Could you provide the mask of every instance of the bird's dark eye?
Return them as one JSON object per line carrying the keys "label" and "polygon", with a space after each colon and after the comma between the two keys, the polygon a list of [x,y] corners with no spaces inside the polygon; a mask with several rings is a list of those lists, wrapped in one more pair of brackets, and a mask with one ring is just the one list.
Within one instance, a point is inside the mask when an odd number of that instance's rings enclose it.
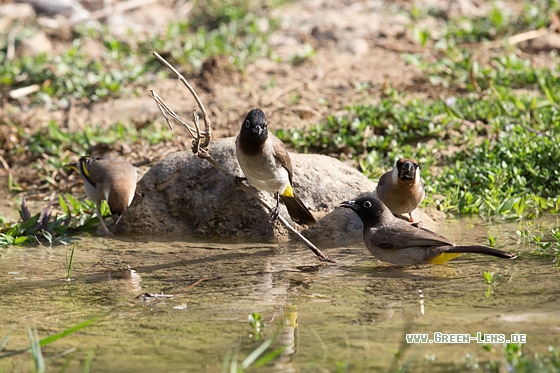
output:
{"label": "bird's dark eye", "polygon": [[371,201],[365,201],[363,204],[364,207],[366,208],[370,208],[372,205]]}
{"label": "bird's dark eye", "polygon": [[246,120],[244,124],[246,128],[249,128],[251,125],[250,121],[248,120]]}

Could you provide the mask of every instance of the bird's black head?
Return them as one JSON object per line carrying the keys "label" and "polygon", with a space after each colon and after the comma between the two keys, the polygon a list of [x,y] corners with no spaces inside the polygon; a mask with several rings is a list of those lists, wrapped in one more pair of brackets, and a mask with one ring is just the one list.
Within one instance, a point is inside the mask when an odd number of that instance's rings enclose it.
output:
{"label": "bird's black head", "polygon": [[390,211],[380,199],[376,198],[373,193],[365,193],[353,200],[341,202],[341,206],[352,209],[360,218],[364,224],[365,229],[381,222],[392,219],[392,215]]}
{"label": "bird's black head", "polygon": [[396,162],[396,166],[398,173],[399,178],[405,180],[414,180],[416,177],[416,173],[419,167],[419,163],[414,159],[401,158]]}
{"label": "bird's black head", "polygon": [[264,143],[268,136],[267,123],[265,115],[263,111],[259,108],[255,108],[250,111],[245,118],[241,127],[241,136],[245,141],[259,144]]}

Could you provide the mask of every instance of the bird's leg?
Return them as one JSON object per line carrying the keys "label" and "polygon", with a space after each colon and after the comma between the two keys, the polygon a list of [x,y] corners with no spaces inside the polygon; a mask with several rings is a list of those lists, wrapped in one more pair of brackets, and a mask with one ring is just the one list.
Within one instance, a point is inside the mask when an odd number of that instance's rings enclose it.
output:
{"label": "bird's leg", "polygon": [[114,216],[118,216],[117,217],[115,220],[114,225],[116,226],[119,222],[124,214],[120,214],[120,215],[113,215],[114,219],[116,217]]}
{"label": "bird's leg", "polygon": [[280,199],[278,191],[277,193],[275,193],[275,194],[277,202],[275,207],[271,209],[270,214],[271,220],[273,221],[278,218],[279,212],[279,207]]}
{"label": "bird's leg", "polygon": [[104,221],[101,211],[100,203],[98,203],[97,206],[96,212],[102,226],[102,231],[104,236],[108,237],[113,235],[113,233],[109,231]]}
{"label": "bird's leg", "polygon": [[409,222],[413,223],[414,221],[412,214],[412,212],[409,212]]}
{"label": "bird's leg", "polygon": [[233,183],[233,187],[234,189],[238,189],[241,186],[242,182],[247,180],[247,178],[246,177],[242,177],[236,176],[234,181]]}

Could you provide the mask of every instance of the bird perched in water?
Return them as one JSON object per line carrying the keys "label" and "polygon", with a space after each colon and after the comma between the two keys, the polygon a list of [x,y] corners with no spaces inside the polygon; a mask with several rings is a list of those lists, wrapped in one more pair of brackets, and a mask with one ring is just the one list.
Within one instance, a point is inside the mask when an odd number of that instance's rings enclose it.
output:
{"label": "bird perched in water", "polygon": [[316,220],[308,209],[296,194],[293,188],[293,172],[291,160],[284,143],[273,134],[268,132],[265,114],[260,108],[250,110],[243,122],[239,133],[236,139],[236,156],[240,166],[248,182],[257,189],[269,192],[275,195],[277,203],[273,214],[277,214],[280,200],[284,203],[292,220],[299,224],[316,224]]}
{"label": "bird perched in water", "polygon": [[76,170],[84,181],[87,197],[96,204],[96,212],[101,224],[104,235],[108,236],[113,234],[108,229],[103,219],[100,208],[102,200],[106,200],[112,214],[118,216],[115,225],[119,221],[126,209],[131,203],[134,197],[136,188],[137,174],[136,168],[126,161],[112,158],[104,158],[84,156],[79,159],[78,163],[67,165],[72,169]]}
{"label": "bird perched in water", "polygon": [[516,257],[514,254],[484,246],[457,246],[446,238],[425,228],[420,228],[417,223],[410,223],[395,217],[382,201],[375,197],[373,193],[366,193],[353,200],[342,202],[340,206],[352,209],[360,218],[363,223],[363,237],[366,248],[381,261],[404,266],[416,266],[424,264],[442,264],[464,253],[472,253],[488,255],[503,258],[512,259]]}
{"label": "bird perched in water", "polygon": [[401,158],[396,163],[395,167],[381,176],[377,186],[377,195],[390,210],[396,215],[409,213],[409,222],[413,222],[412,212],[420,205],[425,195],[424,184],[420,177],[419,164],[415,159]]}

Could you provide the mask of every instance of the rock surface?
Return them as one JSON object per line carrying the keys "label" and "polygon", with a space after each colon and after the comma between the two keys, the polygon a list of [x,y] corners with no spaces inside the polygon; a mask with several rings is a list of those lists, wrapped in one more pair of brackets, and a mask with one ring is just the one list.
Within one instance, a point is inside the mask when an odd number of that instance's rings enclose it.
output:
{"label": "rock surface", "polygon": [[[171,154],[147,172],[138,184],[137,196],[117,227],[120,232],[174,236],[226,239],[255,240],[284,240],[290,238],[289,233],[279,222],[271,223],[268,212],[253,196],[242,189],[234,189],[233,181],[219,172],[206,160],[198,158],[188,151]],[[319,220],[319,224],[302,232],[310,239],[334,245],[361,241],[362,224],[358,217],[350,210],[338,207],[342,201],[354,198],[362,192],[375,190],[375,184],[358,171],[331,157],[291,153],[294,170],[295,191]],[[217,162],[234,175],[242,176],[235,154],[234,137],[214,141],[209,152]],[[269,193],[260,192],[261,197],[272,206],[276,201]],[[289,221],[285,207],[281,204],[280,213]],[[420,212],[419,218],[426,217]]]}

